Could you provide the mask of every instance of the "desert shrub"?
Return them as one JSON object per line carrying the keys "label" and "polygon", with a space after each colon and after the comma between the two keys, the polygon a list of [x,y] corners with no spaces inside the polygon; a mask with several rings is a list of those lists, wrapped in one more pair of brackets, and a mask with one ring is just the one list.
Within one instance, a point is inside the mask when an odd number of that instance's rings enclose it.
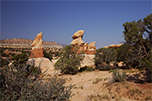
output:
{"label": "desert shrub", "polygon": [[115,67],[110,66],[110,62],[114,62],[115,65],[117,61],[115,60],[117,60],[116,49],[114,48],[104,49],[106,48],[101,48],[100,50],[99,48],[95,54],[95,59],[94,57],[96,69],[103,70],[109,70],[113,68]]}
{"label": "desert shrub", "polygon": [[8,56],[4,53],[4,49],[0,49],[0,56],[2,57],[6,57]]}
{"label": "desert shrub", "polygon": [[59,52],[57,51],[54,52],[55,57],[59,56]]}
{"label": "desert shrub", "polygon": [[95,59],[95,65],[97,69],[101,67],[102,67],[103,63],[102,52],[103,48],[96,50],[95,56],[94,61]]}
{"label": "desert shrub", "polygon": [[11,60],[15,61],[12,63],[16,66],[18,66],[19,63],[20,65],[25,63],[28,59],[28,57],[26,53],[21,53],[23,54],[18,54],[13,56],[11,59]]}
{"label": "desert shrub", "polygon": [[58,77],[51,77],[49,81],[49,82],[39,79],[38,74],[40,73],[38,68],[31,66],[24,66],[24,67],[19,65],[17,66],[13,66],[13,65],[10,67],[0,68],[0,78],[1,76],[0,83],[0,91],[1,89],[0,96],[1,94],[0,100],[3,101],[18,101],[16,100],[23,101],[27,100],[34,101],[67,101],[69,98],[71,93],[70,88],[71,90],[71,85],[70,87],[66,87],[64,86],[65,80],[57,78]]}
{"label": "desert shrub", "polygon": [[96,80],[91,83],[96,84],[101,81],[102,81],[102,78],[96,78]]}
{"label": "desert shrub", "polygon": [[78,49],[77,47],[73,47],[73,45],[68,45],[62,49],[60,53],[60,59],[56,62],[55,67],[55,69],[57,69],[61,70],[61,73],[68,74],[73,74],[77,73],[79,69],[78,69],[80,65],[80,61],[84,60],[83,59],[83,55],[79,54],[76,54],[77,49]]}
{"label": "desert shrub", "polygon": [[125,71],[121,71],[118,69],[114,71],[113,72],[112,76],[114,81],[117,82],[125,82],[126,80],[126,72]]}
{"label": "desert shrub", "polygon": [[7,59],[2,59],[0,56],[0,67],[3,67],[9,64],[9,60]]}
{"label": "desert shrub", "polygon": [[52,59],[52,55],[51,52],[47,53],[45,49],[44,51],[43,54],[44,52],[44,57],[48,58],[51,62]]}
{"label": "desert shrub", "polygon": [[88,71],[94,71],[96,69],[90,66],[83,66],[85,67],[80,68],[79,72]]}
{"label": "desert shrub", "polygon": [[114,69],[114,67],[108,64],[101,64],[103,65],[97,68],[98,69],[101,71],[107,71],[113,69]]}

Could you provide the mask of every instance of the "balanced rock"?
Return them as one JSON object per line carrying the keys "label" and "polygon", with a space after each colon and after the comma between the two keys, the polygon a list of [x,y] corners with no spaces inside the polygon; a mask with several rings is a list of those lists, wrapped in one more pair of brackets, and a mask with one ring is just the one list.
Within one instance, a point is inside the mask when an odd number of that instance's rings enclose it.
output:
{"label": "balanced rock", "polygon": [[32,49],[30,58],[31,57],[32,58],[36,58],[43,57],[44,56],[43,51],[42,38],[42,36],[43,32],[42,32],[38,34],[33,41],[33,43],[31,45]]}
{"label": "balanced rock", "polygon": [[74,34],[72,38],[73,38],[73,41],[70,43],[73,45],[83,46],[84,44],[83,37],[84,31],[82,30],[77,31],[75,34]]}
{"label": "balanced rock", "polygon": [[74,33],[73,37],[72,35],[73,41],[72,40],[71,44],[74,45],[74,47],[79,47],[79,49],[77,49],[77,53],[81,53],[83,51],[85,54],[92,55],[96,52],[96,48],[95,43],[97,42],[91,42],[88,46],[88,43],[84,43],[83,38],[84,30],[79,30],[75,33]]}

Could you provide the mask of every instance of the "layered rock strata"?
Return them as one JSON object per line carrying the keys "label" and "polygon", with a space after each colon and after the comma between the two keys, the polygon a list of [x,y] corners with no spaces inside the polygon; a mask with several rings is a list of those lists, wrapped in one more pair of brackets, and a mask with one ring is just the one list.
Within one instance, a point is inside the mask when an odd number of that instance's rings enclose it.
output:
{"label": "layered rock strata", "polygon": [[33,41],[33,43],[31,45],[32,49],[30,58],[31,57],[32,58],[37,58],[44,57],[43,50],[42,40],[42,36],[43,32],[42,32],[38,34]]}

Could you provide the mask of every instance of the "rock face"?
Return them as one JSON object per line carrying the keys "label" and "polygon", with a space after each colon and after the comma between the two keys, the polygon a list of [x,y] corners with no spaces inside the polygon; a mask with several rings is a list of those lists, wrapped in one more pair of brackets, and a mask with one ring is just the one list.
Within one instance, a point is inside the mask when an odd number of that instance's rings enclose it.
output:
{"label": "rock face", "polygon": [[74,33],[73,37],[72,35],[73,41],[70,43],[76,47],[80,47],[79,48],[77,51],[77,53],[79,53],[83,51],[85,54],[91,55],[95,53],[96,52],[96,48],[95,43],[97,42],[91,42],[88,46],[88,43],[86,43],[83,41],[83,37],[84,31],[83,30],[79,30],[75,33]]}
{"label": "rock face", "polygon": [[43,48],[38,49],[40,48],[36,49],[35,47],[34,49],[32,49],[30,58],[31,56],[31,58],[35,58],[44,57]]}
{"label": "rock face", "polygon": [[95,55],[85,55],[85,56],[82,62],[81,63],[81,67],[88,66],[95,67],[95,66],[94,62],[95,64],[94,59]]}
{"label": "rock face", "polygon": [[42,36],[43,32],[39,33],[33,41],[33,43],[31,45],[32,49],[30,58],[31,57],[32,58],[36,58],[43,57],[44,56],[43,51],[42,38]]}

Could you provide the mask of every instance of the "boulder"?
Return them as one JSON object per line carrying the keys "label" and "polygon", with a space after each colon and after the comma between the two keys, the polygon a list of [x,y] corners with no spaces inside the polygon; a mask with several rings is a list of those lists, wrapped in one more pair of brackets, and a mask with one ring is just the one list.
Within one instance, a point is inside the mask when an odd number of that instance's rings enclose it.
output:
{"label": "boulder", "polygon": [[81,37],[83,37],[84,31],[85,30],[79,30],[75,33],[74,34],[72,38],[75,39]]}
{"label": "boulder", "polygon": [[51,61],[47,58],[30,58],[32,59],[28,59],[28,64],[33,65],[36,67],[40,67],[42,73],[47,74],[48,74],[54,73],[54,67]]}

